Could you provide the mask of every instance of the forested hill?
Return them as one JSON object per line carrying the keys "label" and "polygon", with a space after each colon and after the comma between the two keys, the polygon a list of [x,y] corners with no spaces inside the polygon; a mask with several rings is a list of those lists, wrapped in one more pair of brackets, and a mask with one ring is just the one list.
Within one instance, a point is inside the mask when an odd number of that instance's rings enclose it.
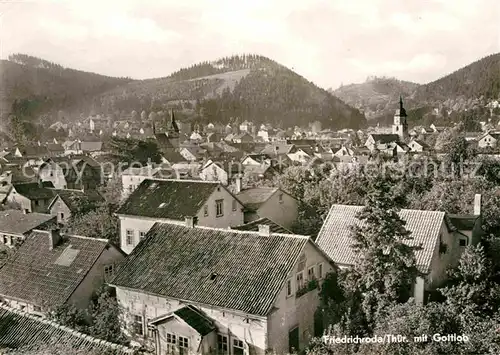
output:
{"label": "forested hill", "polygon": [[365,124],[364,115],[324,90],[287,68],[265,57],[254,55],[238,55],[209,62],[204,62],[181,69],[164,78],[135,81],[112,90],[100,96],[101,110],[106,111],[110,109],[110,105],[119,110],[129,111],[136,110],[161,110],[167,106],[174,107],[181,112],[184,117],[190,117],[199,121],[228,123],[233,116],[244,120],[273,123],[284,127],[305,126],[314,121],[320,121],[324,127],[341,128],[349,127],[358,128]]}
{"label": "forested hill", "polygon": [[421,102],[429,103],[438,102],[461,97],[470,98],[478,98],[482,96],[487,99],[500,97],[500,52],[483,58],[456,71],[437,80],[421,86],[415,91],[414,99]]}
{"label": "forested hill", "polygon": [[399,103],[399,96],[402,95],[405,99],[413,93],[418,86],[418,84],[411,82],[399,80],[394,78],[380,77],[369,77],[364,83],[356,84],[344,85],[335,90],[330,90],[331,93],[350,105],[363,110],[368,119],[382,115],[389,111],[394,111],[397,107]]}
{"label": "forested hill", "polygon": [[128,78],[115,78],[62,67],[62,66],[42,59],[22,54],[15,54],[0,62],[1,103],[2,112],[9,112],[15,99],[29,102],[34,115],[56,112],[60,110],[79,110],[86,109],[97,95],[117,86],[132,81]]}
{"label": "forested hill", "polygon": [[[460,117],[460,113],[475,111],[474,115],[478,121],[486,119],[483,108],[491,101],[500,98],[500,53],[488,56],[430,83],[421,85],[392,78],[371,78],[364,83],[347,85],[330,91],[349,105],[363,110],[368,120],[373,119],[382,123],[390,122],[396,108],[399,95],[404,97],[405,106],[409,111],[411,120],[420,120],[426,116],[430,121],[442,119],[442,113],[447,112],[444,116],[449,119],[449,112],[453,112],[455,117]],[[440,114],[436,117],[430,117],[436,108]]]}

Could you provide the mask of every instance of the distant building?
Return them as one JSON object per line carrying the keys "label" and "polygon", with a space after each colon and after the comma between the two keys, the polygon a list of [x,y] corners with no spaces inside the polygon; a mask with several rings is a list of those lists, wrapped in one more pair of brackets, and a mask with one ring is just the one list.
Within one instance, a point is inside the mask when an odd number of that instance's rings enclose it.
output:
{"label": "distant building", "polygon": [[72,216],[76,213],[80,212],[80,208],[84,208],[90,210],[97,208],[100,203],[104,202],[104,198],[95,190],[85,191],[64,189],[65,190],[54,190],[55,196],[48,206],[48,211],[51,215],[56,216],[58,224],[67,224]]}
{"label": "distant building", "polygon": [[403,106],[403,101],[401,96],[400,95],[399,108],[396,112],[394,118],[394,122],[392,128],[392,134],[397,134],[400,138],[401,141],[406,141],[408,138],[408,131],[407,116],[406,111]]}
{"label": "distant building", "polygon": [[245,224],[261,218],[267,218],[286,228],[291,228],[298,216],[298,201],[292,196],[286,192],[278,188],[273,188],[258,187],[254,188],[242,189],[240,192],[236,191],[236,196],[245,208],[244,218]]}
{"label": "distant building", "polygon": [[494,132],[489,132],[485,134],[478,138],[478,147],[481,148],[496,148],[500,139],[500,133]]}
{"label": "distant building", "polygon": [[49,204],[55,195],[54,192],[54,185],[50,182],[40,182],[36,183],[31,183],[13,184],[5,199],[5,203],[11,205],[11,206],[21,210],[26,213],[36,212],[41,213],[47,213]]}

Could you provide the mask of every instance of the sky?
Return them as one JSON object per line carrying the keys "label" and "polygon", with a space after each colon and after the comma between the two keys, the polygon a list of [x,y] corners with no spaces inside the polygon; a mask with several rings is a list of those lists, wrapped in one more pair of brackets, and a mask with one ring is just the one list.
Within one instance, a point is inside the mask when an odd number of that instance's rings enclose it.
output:
{"label": "sky", "polygon": [[155,0],[0,0],[0,57],[5,60],[12,52],[29,54],[72,68],[113,76],[126,76],[138,79],[163,77],[185,66],[234,54],[252,53],[268,57],[290,68],[321,87],[326,88],[365,81],[368,76],[386,76],[422,83],[433,81],[487,55],[500,52],[500,0]]}

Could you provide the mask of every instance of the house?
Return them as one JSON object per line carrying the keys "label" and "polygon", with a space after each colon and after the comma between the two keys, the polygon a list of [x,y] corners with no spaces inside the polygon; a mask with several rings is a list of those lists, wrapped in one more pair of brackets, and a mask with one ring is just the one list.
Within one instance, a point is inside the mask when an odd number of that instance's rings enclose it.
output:
{"label": "house", "polygon": [[265,154],[248,154],[241,160],[241,164],[244,166],[251,165],[259,166],[263,164],[266,164],[271,165],[272,161],[272,159],[269,155]]}
{"label": "house", "polygon": [[291,228],[298,216],[298,201],[288,193],[278,188],[258,187],[240,190],[235,195],[245,208],[244,219],[246,223],[265,217],[273,221],[286,228]]}
{"label": "house", "polygon": [[400,141],[400,136],[397,134],[370,134],[368,137],[366,143],[365,141],[365,146],[369,148],[371,152],[372,151],[376,149],[382,150],[389,145]]}
{"label": "house", "polygon": [[4,354],[17,351],[28,354],[40,353],[46,346],[51,349],[55,345],[62,354],[68,353],[73,353],[74,349],[78,349],[78,352],[84,354],[105,354],[112,353],[116,355],[130,355],[134,354],[134,349],[129,348],[98,339],[53,322],[3,304],[0,304],[0,341],[0,353]]}
{"label": "house", "polygon": [[323,329],[314,320],[314,315],[319,303],[317,287],[333,266],[329,259],[309,237],[272,233],[264,226],[257,232],[197,227],[188,221],[186,225],[176,225],[165,223],[156,223],[136,249],[131,253],[110,284],[115,287],[118,302],[126,311],[125,333],[132,339],[154,349],[156,354],[163,354],[167,352],[188,353],[264,354],[268,351],[281,354],[304,349],[311,337],[322,334]]}
{"label": "house", "polygon": [[485,134],[478,138],[478,147],[481,148],[486,148],[490,147],[493,148],[497,147],[498,143],[500,139],[500,133],[493,132],[489,132]]}
{"label": "house", "polygon": [[95,209],[100,203],[104,202],[104,199],[97,191],[93,190],[86,191],[65,189],[63,190],[54,190],[55,196],[48,206],[48,211],[51,215],[56,216],[58,224],[67,224],[73,214],[80,212],[83,207],[85,211]]}
{"label": "house", "polygon": [[292,153],[287,154],[288,158],[293,162],[304,164],[311,160],[314,156],[314,153],[310,150],[312,149],[302,148],[298,148]]}
{"label": "house", "polygon": [[283,143],[279,142],[274,142],[265,146],[260,152],[260,154],[265,154],[270,156],[273,157],[285,155],[292,153],[296,150],[296,147],[292,144]]}
{"label": "house", "polygon": [[243,224],[244,219],[243,210],[243,205],[230,193],[228,189],[217,182],[212,182],[185,180],[156,180],[146,179],[139,186],[125,201],[116,212],[120,220],[120,241],[122,250],[129,254],[144,237],[150,228],[158,221],[170,223],[184,223],[185,217],[191,217],[196,218],[199,225],[206,226],[224,228]]}
{"label": "house", "polygon": [[232,141],[235,143],[252,143],[254,140],[252,135],[251,135],[247,132],[243,132],[233,136]]}
{"label": "house", "polygon": [[141,167],[130,167],[126,169],[121,173],[122,187],[122,198],[126,198],[128,196],[146,179],[151,179],[160,169],[160,167],[153,167],[153,165],[149,165]]}
{"label": "house", "polygon": [[437,126],[433,125],[435,124],[431,124],[430,127],[433,131],[435,133],[439,133],[443,132],[446,128],[447,127]]}
{"label": "house", "polygon": [[425,142],[418,140],[412,140],[408,145],[410,149],[410,152],[415,153],[427,152],[431,149],[430,148]]}
{"label": "house", "polygon": [[260,218],[255,220],[239,226],[233,227],[231,229],[243,231],[253,231],[258,232],[260,227],[258,227],[263,225],[268,226],[271,233],[293,234],[291,231],[276,223],[268,218],[264,217],[265,218]]}
{"label": "house", "polygon": [[26,214],[18,210],[5,210],[0,212],[0,237],[1,235],[0,243],[9,247],[13,247],[20,242],[24,240],[27,235],[34,229],[45,229],[55,227],[57,223],[56,218],[53,216],[48,214],[34,213],[30,213]]}
{"label": "house", "polygon": [[79,139],[72,141],[67,141],[62,144],[65,150],[65,154],[68,155],[80,154],[91,153],[101,152],[103,146],[101,141],[83,141]]}
{"label": "house", "polygon": [[47,145],[47,149],[49,153],[49,156],[60,156],[64,155],[65,151],[62,145],[57,143],[48,143]]}
{"label": "house", "polygon": [[[426,293],[442,285],[447,277],[447,268],[457,264],[464,247],[476,241],[466,237],[464,233],[452,225],[445,212],[402,209],[398,214],[406,223],[405,229],[411,232],[412,240],[408,244],[422,247],[414,252],[419,270],[424,276],[417,278],[414,288],[414,297],[417,303],[423,303],[426,299]],[[352,246],[353,242],[351,234],[351,226],[364,224],[357,217],[363,206],[336,205],[332,206],[320,231],[317,238],[317,243],[338,266],[343,268],[353,266],[358,257]],[[475,204],[475,214],[480,215],[480,195],[476,195]]]}
{"label": "house", "polygon": [[355,154],[354,150],[351,149],[343,145],[342,144],[341,148],[336,151],[335,150],[334,156],[341,157],[353,157]]}
{"label": "house", "polygon": [[205,181],[218,181],[227,186],[236,177],[243,173],[243,168],[239,162],[235,161],[227,161],[217,162],[209,161],[210,163],[204,165],[201,170],[199,174],[200,178]]}
{"label": "house", "polygon": [[185,147],[181,148],[179,152],[180,154],[185,160],[193,162],[202,159],[206,151],[196,146],[188,146],[190,147]]}
{"label": "house", "polygon": [[243,166],[243,174],[242,178],[246,180],[248,185],[249,184],[257,183],[264,180],[271,181],[278,173],[275,168],[267,164],[263,164],[259,165],[249,165]]}
{"label": "house", "polygon": [[102,284],[113,276],[117,264],[125,258],[122,251],[110,244],[109,240],[62,234],[57,230],[52,229],[48,231],[35,230],[30,234],[0,269],[0,299],[11,307],[42,315],[54,307],[64,304],[71,304],[78,308],[84,309],[88,307],[93,294]]}
{"label": "house", "polygon": [[15,157],[31,159],[38,159],[42,158],[47,157],[49,156],[49,152],[46,147],[38,145],[29,145],[23,146],[19,145],[21,146],[17,146],[14,152]]}
{"label": "house", "polygon": [[50,182],[42,182],[40,181],[36,183],[31,183],[13,184],[5,199],[5,203],[23,211],[26,213],[36,212],[41,213],[47,213],[47,209],[54,196],[54,185]]}
{"label": "house", "polygon": [[101,166],[92,158],[84,156],[75,156],[71,157],[56,157],[45,159],[40,165],[38,169],[39,179],[45,182],[50,182],[58,189],[89,189],[94,188],[101,183]]}

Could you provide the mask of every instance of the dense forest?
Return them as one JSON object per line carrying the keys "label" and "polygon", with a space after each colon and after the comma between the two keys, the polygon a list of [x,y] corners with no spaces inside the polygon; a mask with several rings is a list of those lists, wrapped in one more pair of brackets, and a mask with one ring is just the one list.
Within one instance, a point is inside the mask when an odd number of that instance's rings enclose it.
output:
{"label": "dense forest", "polygon": [[3,59],[0,63],[0,68],[2,88],[2,112],[9,112],[15,99],[27,102],[33,115],[53,113],[56,117],[59,110],[78,110],[88,107],[95,96],[112,88],[130,81],[130,78],[116,78],[65,68],[60,65],[38,58],[23,54],[12,54],[7,61]]}
{"label": "dense forest", "polygon": [[[500,52],[481,59],[437,80],[424,85],[420,85],[391,78],[370,78],[364,83],[343,86],[331,92],[348,104],[364,111],[367,118],[383,123],[390,121],[396,108],[399,95],[404,97],[406,109],[413,110],[413,117],[417,120],[429,120],[430,117],[424,117],[432,110],[437,108],[439,111],[436,118],[447,120],[453,111],[457,117],[458,113],[477,109],[486,105],[489,101],[500,98]],[[478,115],[478,120],[484,119],[483,115]]]}
{"label": "dense forest", "polygon": [[344,85],[335,90],[330,90],[331,93],[345,102],[356,108],[363,109],[365,114],[368,119],[382,115],[388,111],[392,111],[397,108],[400,95],[405,97],[405,99],[413,93],[418,86],[418,84],[393,78],[381,77],[369,77],[364,83],[356,84]]}
{"label": "dense forest", "polygon": [[[18,54],[9,57],[9,61],[2,61],[2,82],[7,95],[8,104],[4,104],[5,111],[9,111],[15,98],[28,102],[32,118],[51,112],[48,121],[78,119],[81,112],[85,115],[92,114],[113,115],[117,118],[130,115],[132,111],[159,111],[173,107],[180,111],[178,116],[203,122],[214,121],[226,123],[231,117],[280,124],[285,127],[306,126],[313,121],[321,121],[324,127],[341,128],[349,127],[356,128],[365,125],[365,118],[361,113],[294,72],[265,57],[254,55],[239,55],[222,58],[216,61],[199,63],[179,70],[164,78],[144,80],[133,80],[126,78],[112,78],[65,68],[57,64],[26,55]],[[60,110],[67,114],[61,116]]]}

